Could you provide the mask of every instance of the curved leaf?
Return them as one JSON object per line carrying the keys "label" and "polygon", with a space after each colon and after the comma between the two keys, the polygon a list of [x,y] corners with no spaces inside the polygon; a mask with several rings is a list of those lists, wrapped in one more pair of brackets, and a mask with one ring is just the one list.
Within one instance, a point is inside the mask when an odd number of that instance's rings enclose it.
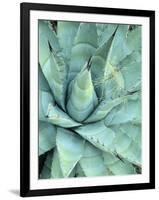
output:
{"label": "curved leaf", "polygon": [[80,122],[86,119],[88,116],[93,110],[97,104],[97,99],[93,86],[91,78],[91,74],[89,70],[87,68],[83,70],[77,75],[77,76],[72,85],[72,90],[69,98],[67,104],[67,110],[70,116],[77,121]]}
{"label": "curved leaf", "polygon": [[133,52],[133,53],[129,55],[119,63],[118,67],[120,70],[124,79],[125,87],[126,90],[129,91],[134,92],[137,88],[138,85],[138,88],[141,83],[141,56],[139,52]]}
{"label": "curved leaf", "polygon": [[109,126],[115,125],[118,124],[125,123],[129,122],[136,123],[136,124],[141,122],[141,102],[140,95],[139,93],[135,93],[132,95],[130,95],[128,100],[120,105],[119,107],[116,107],[106,116],[105,121],[106,125]]}
{"label": "curved leaf", "polygon": [[47,114],[48,106],[50,103],[54,103],[54,101],[52,95],[48,92],[43,91],[39,90],[39,120],[43,121],[47,121],[46,114]]}
{"label": "curved leaf", "polygon": [[101,102],[100,103],[94,111],[84,122],[85,123],[95,122],[100,120],[104,119],[109,112],[116,106],[120,104],[127,99],[127,96],[122,96],[124,97],[120,97],[113,100],[105,100]]}
{"label": "curved leaf", "polygon": [[46,160],[45,161],[40,175],[40,179],[47,179],[51,178],[51,168],[53,153],[53,151],[49,151],[47,154]]}
{"label": "curved leaf", "polygon": [[62,178],[65,176],[63,176],[60,164],[58,150],[57,152],[57,148],[55,148],[52,159],[51,170],[51,178]]}
{"label": "curved leaf", "polygon": [[[93,23],[80,23],[75,39],[74,44],[72,48],[71,59],[69,69],[69,81],[73,80],[76,75],[80,72],[83,66],[94,53],[97,47],[97,34],[96,25]],[[90,36],[91,34],[91,38]]]}
{"label": "curved leaf", "polygon": [[82,157],[79,162],[82,169],[84,173],[87,177],[92,176],[103,176],[108,174],[107,170],[104,164],[102,155],[102,151],[94,147],[94,146],[87,142],[86,144],[85,142],[85,148],[84,153]]}
{"label": "curved leaf", "polygon": [[114,35],[114,40],[112,48],[111,54],[109,58],[109,62],[112,66],[116,66],[121,60],[132,52],[132,50],[130,50],[127,44],[127,35],[129,26],[127,25],[118,25],[118,26],[115,36]]}
{"label": "curved leaf", "polygon": [[55,147],[56,143],[56,128],[52,125],[48,123],[40,121],[39,124],[39,155],[40,155],[50,150]]}
{"label": "curved leaf", "polygon": [[112,144],[114,142],[115,134],[111,129],[106,127],[103,121],[98,121],[100,122],[93,123],[87,124],[89,125],[84,125],[78,128],[73,129],[80,135],[95,146],[100,149],[104,151],[114,151]]}
{"label": "curved leaf", "polygon": [[74,127],[82,125],[81,124],[75,121],[71,118],[56,105],[49,104],[48,106],[47,115],[47,121],[55,125],[59,125],[61,127],[67,128]]}
{"label": "curved leaf", "polygon": [[129,48],[133,51],[141,50],[141,40],[142,42],[141,37],[141,27],[140,25],[136,25],[131,31],[130,29],[130,25],[129,27],[129,31],[127,35],[127,44]]}
{"label": "curved leaf", "polygon": [[115,24],[100,24],[102,23],[96,25],[97,27],[98,39],[98,43],[100,47],[103,43],[104,43],[108,41],[113,34],[115,30],[117,27],[117,25]]}
{"label": "curved leaf", "polygon": [[39,62],[41,66],[42,67],[49,57],[50,55],[50,47],[49,49],[48,40],[52,48],[58,52],[59,50],[60,52],[60,48],[59,44],[58,39],[55,33],[51,28],[51,26],[49,26],[49,22],[48,21],[40,20],[38,21],[39,29]]}
{"label": "curved leaf", "polygon": [[104,160],[104,162],[107,168],[115,175],[121,175],[132,174],[136,174],[135,167],[134,169],[133,165],[125,160],[121,160],[114,155],[113,154],[104,152],[103,154]]}
{"label": "curved leaf", "polygon": [[[125,158],[131,162],[135,164],[140,166],[141,164],[141,131],[141,125],[137,125],[132,123],[125,123],[123,124],[111,126],[111,130],[112,129],[117,133],[120,135],[125,134],[124,136],[125,137],[126,134],[130,139],[128,140],[131,141],[131,142],[128,149],[123,151],[121,155],[121,156]],[[120,143],[119,144],[120,146]]]}
{"label": "curved leaf", "polygon": [[51,91],[48,83],[41,69],[40,64],[38,67],[38,75],[39,81],[38,79],[39,89],[43,91],[50,92]]}
{"label": "curved leaf", "polygon": [[139,134],[141,137],[141,125],[139,124],[134,124],[131,122],[127,122],[129,123],[124,123],[111,126],[111,128],[114,132],[118,133],[116,132],[120,133],[118,132],[125,134],[126,134],[133,140],[137,143],[139,143],[139,141],[137,139]]}
{"label": "curved leaf", "polygon": [[46,121],[47,121],[46,116],[47,111],[48,107],[49,102],[54,104],[54,99],[52,94],[51,93],[50,88],[46,79],[42,71],[40,65],[38,69],[39,85],[39,120]]}
{"label": "curved leaf", "polygon": [[56,178],[54,179],[61,178],[65,178],[74,177],[75,175],[75,169],[72,170],[68,177],[64,177],[62,171],[60,164],[59,155],[58,150],[57,152],[57,148],[55,148],[53,157],[52,161],[51,170],[51,178]]}
{"label": "curved leaf", "polygon": [[77,22],[70,22],[62,21],[58,21],[57,26],[57,35],[59,39],[60,47],[61,45],[64,54],[67,61],[69,61],[71,56],[71,51],[75,36],[77,32],[79,25],[79,23]]}
{"label": "curved leaf", "polygon": [[126,134],[118,132],[117,136],[116,137],[114,142],[115,150],[119,156],[120,155],[123,158],[128,160],[130,162],[136,165],[141,166],[141,149],[137,143],[131,138]]}
{"label": "curved leaf", "polygon": [[106,72],[107,62],[109,61],[109,57],[112,49],[114,36],[117,29],[116,29],[108,41],[107,41],[101,46],[97,49],[94,56],[92,57],[91,62],[92,62],[91,66],[91,70],[93,83],[95,87],[97,93],[100,98],[103,96],[104,89],[104,85],[106,74],[107,70]]}
{"label": "curved leaf", "polygon": [[141,153],[141,149],[140,147],[136,142],[132,141],[130,146],[129,147],[126,151],[122,152],[122,155],[121,156],[126,159],[130,162],[140,167],[141,167],[142,161]]}
{"label": "curved leaf", "polygon": [[76,166],[75,177],[85,177],[85,174],[79,163],[79,161]]}
{"label": "curved leaf", "polygon": [[60,105],[64,110],[65,108],[65,98],[66,90],[67,70],[66,65],[62,57],[63,56],[56,55],[55,52],[52,51],[50,54],[50,56],[46,63],[42,66],[42,70],[48,82],[53,94],[55,99],[59,106]]}
{"label": "curved leaf", "polygon": [[84,143],[85,141],[79,137],[79,136],[72,132],[68,130],[61,128],[57,128],[57,135],[56,140],[57,148],[59,155],[60,164],[62,171],[64,177],[68,177],[71,172],[74,168],[77,163],[81,158],[83,153],[84,147]]}

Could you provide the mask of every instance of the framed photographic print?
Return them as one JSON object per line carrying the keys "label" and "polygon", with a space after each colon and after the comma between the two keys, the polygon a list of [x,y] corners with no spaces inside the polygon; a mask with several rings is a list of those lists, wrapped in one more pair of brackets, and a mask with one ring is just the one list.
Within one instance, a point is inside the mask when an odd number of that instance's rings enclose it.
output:
{"label": "framed photographic print", "polygon": [[29,196],[97,192],[149,189],[155,188],[155,12],[147,10],[138,10],[95,7],[90,7],[25,3],[21,3],[21,10],[21,168],[20,193],[22,197]]}

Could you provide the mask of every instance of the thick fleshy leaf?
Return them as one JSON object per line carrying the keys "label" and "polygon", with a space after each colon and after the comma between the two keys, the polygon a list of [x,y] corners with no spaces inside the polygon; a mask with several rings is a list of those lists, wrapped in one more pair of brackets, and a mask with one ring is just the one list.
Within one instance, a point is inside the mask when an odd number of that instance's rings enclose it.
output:
{"label": "thick fleshy leaf", "polygon": [[115,107],[120,104],[128,98],[127,96],[123,96],[112,100],[105,100],[101,102],[100,103],[94,111],[84,122],[85,123],[95,122],[105,118],[108,113]]}
{"label": "thick fleshy leaf", "polygon": [[123,123],[131,122],[135,124],[137,124],[141,122],[141,103],[140,94],[138,93],[134,93],[134,94],[129,96],[129,99],[125,102],[116,107],[106,116],[105,121],[106,125],[109,126],[110,126]]}
{"label": "thick fleshy leaf", "polygon": [[125,159],[134,164],[138,166],[141,166],[141,147],[140,149],[141,143],[140,145],[133,140],[128,134],[123,132],[119,129],[120,130],[116,133],[116,137],[114,141],[113,145],[115,149],[115,151],[120,157]]}
{"label": "thick fleshy leaf", "polygon": [[57,152],[57,148],[55,148],[54,153],[52,160],[51,171],[51,178],[55,178],[56,179],[61,178],[65,178],[74,177],[75,175],[75,169],[72,170],[68,177],[64,177],[62,171],[60,164],[59,155],[58,150]]}
{"label": "thick fleshy leaf", "polygon": [[47,179],[51,178],[51,168],[53,153],[53,151],[49,151],[47,154],[47,156],[43,166],[43,168],[40,175],[40,179]]}
{"label": "thick fleshy leaf", "polygon": [[39,122],[39,155],[40,155],[50,150],[55,147],[56,143],[56,128],[52,125],[48,123],[40,121]]}
{"label": "thick fleshy leaf", "polygon": [[57,37],[58,35],[60,45],[67,61],[71,60],[70,59],[72,46],[74,41],[75,36],[77,32],[79,25],[79,23],[77,22],[70,22],[62,21],[58,21],[57,26]]}
{"label": "thick fleshy leaf", "polygon": [[73,170],[77,163],[81,158],[84,150],[84,145],[85,141],[73,132],[70,132],[72,131],[61,128],[57,128],[57,133],[56,142],[57,148],[59,155],[60,164],[62,171],[64,177],[68,177],[72,170]]}
{"label": "thick fleshy leaf", "polygon": [[84,173],[87,177],[92,176],[101,176],[108,175],[108,172],[104,164],[102,155],[102,151],[101,151],[89,143],[87,141],[85,144],[85,148],[84,153],[82,157],[79,162],[82,169]]}
{"label": "thick fleshy leaf", "polygon": [[109,58],[109,61],[112,66],[116,66],[122,59],[123,61],[123,58],[130,54],[132,51],[127,45],[126,37],[127,35],[129,26],[127,25],[118,25],[118,27],[116,33],[114,37],[114,40],[112,48],[111,54]]}
{"label": "thick fleshy leaf", "polygon": [[[127,25],[119,25],[114,37],[113,43],[111,48],[111,52],[109,53],[109,57],[107,58],[106,69],[107,70],[105,78],[105,97],[106,99],[111,98],[115,98],[122,93],[122,90],[136,91],[135,90],[140,86],[141,78],[141,63],[140,58],[141,56],[139,51],[138,52],[134,52],[134,50],[138,50],[140,49],[138,48],[132,47],[132,44],[129,44],[128,34],[130,38],[131,36],[129,34],[129,30]],[[135,40],[140,41],[141,33],[138,33],[138,36],[140,38]],[[132,88],[130,87],[134,87],[134,90],[132,90]]]}
{"label": "thick fleshy leaf", "polygon": [[115,133],[109,128],[106,127],[103,121],[99,121],[99,122],[87,124],[80,127],[78,128],[73,129],[80,135],[91,143],[98,148],[104,151],[114,151],[112,143],[113,143],[115,137]]}
{"label": "thick fleshy leaf", "polygon": [[117,67],[110,64],[109,59],[107,59],[106,66],[106,73],[104,87],[104,93],[103,95],[105,100],[114,99],[118,97],[123,95],[124,93],[125,85],[124,78],[120,70],[117,69]]}
{"label": "thick fleshy leaf", "polygon": [[39,62],[41,66],[43,66],[49,57],[50,55],[50,50],[48,42],[49,42],[52,48],[57,52],[61,51],[60,50],[60,48],[59,44],[58,39],[55,33],[52,29],[51,26],[50,26],[48,21],[40,20],[38,21],[39,29]]}
{"label": "thick fleshy leaf", "polygon": [[46,63],[42,66],[42,70],[48,82],[53,94],[55,99],[59,106],[60,105],[65,111],[65,100],[66,88],[67,72],[67,68],[62,56],[55,54],[52,49],[52,52],[50,52],[50,56]]}
{"label": "thick fleshy leaf", "polygon": [[110,56],[113,44],[114,35],[115,35],[117,29],[116,29],[108,41],[107,41],[101,46],[97,49],[94,56],[92,57],[91,62],[92,62],[91,66],[91,70],[93,83],[94,85],[99,98],[101,98],[103,96],[104,90],[104,86],[106,75],[107,69],[106,71],[107,63],[108,61],[109,63],[109,56]]}
{"label": "thick fleshy leaf", "polygon": [[141,57],[140,53],[136,51],[129,55],[119,63],[118,67],[123,76],[125,85],[125,89],[132,92],[136,90],[138,85],[138,88],[141,83]]}
{"label": "thick fleshy leaf", "polygon": [[41,69],[40,64],[38,67],[38,71],[39,85],[39,89],[43,91],[50,92],[51,91],[47,81]]}
{"label": "thick fleshy leaf", "polygon": [[142,161],[141,153],[141,149],[139,145],[133,141],[132,141],[130,146],[129,147],[126,151],[122,152],[122,155],[121,156],[126,159],[130,162],[140,167],[141,167]]}
{"label": "thick fleshy leaf", "polygon": [[119,25],[117,29],[114,36],[113,42],[111,46],[111,51],[109,51],[109,55],[108,55],[105,68],[106,70],[104,80],[105,84],[104,85],[104,90],[105,88],[104,95],[105,99],[115,98],[119,95],[123,93],[122,92],[125,88],[125,83],[123,75],[119,68],[117,66],[125,57],[129,55],[132,51],[127,44],[126,38],[128,30],[128,25]]}
{"label": "thick fleshy leaf", "polygon": [[80,23],[75,39],[73,47],[72,46],[71,59],[69,69],[69,81],[73,80],[76,75],[80,72],[83,66],[94,53],[97,47],[97,34],[96,25],[93,23]]}
{"label": "thick fleshy leaf", "polygon": [[133,140],[137,143],[141,142],[140,141],[140,139],[138,142],[138,137],[139,139],[138,135],[142,136],[141,135],[141,124],[134,124],[131,122],[127,122],[129,123],[124,123],[111,126],[111,128],[113,131],[117,133],[118,132],[126,134]]}
{"label": "thick fleshy leaf", "polygon": [[39,120],[43,121],[47,121],[46,114],[47,114],[48,106],[50,103],[54,103],[53,97],[52,96],[50,92],[47,92],[39,90]]}
{"label": "thick fleshy leaf", "polygon": [[[112,128],[114,132],[118,133],[118,135],[122,135],[122,137],[127,138],[128,135],[128,145],[129,145],[128,149],[127,149],[123,151],[121,150],[122,151],[121,156],[125,158],[131,162],[135,164],[140,166],[141,164],[141,130],[141,125],[139,124],[135,124],[128,122],[130,123],[127,123],[116,125],[111,126],[111,130]],[[121,144],[119,139],[119,144],[117,144],[117,146],[119,145],[120,146]],[[130,146],[129,144],[130,142]]]}
{"label": "thick fleshy leaf", "polygon": [[121,175],[132,174],[136,174],[135,168],[134,168],[132,164],[125,160],[122,160],[118,158],[113,154],[106,152],[103,153],[104,161],[104,162],[107,168],[108,169],[115,175]]}
{"label": "thick fleshy leaf", "polygon": [[[130,24],[129,28],[129,31],[127,35],[127,44],[129,48],[133,51],[141,50],[141,40],[142,42],[141,37],[141,26],[139,25],[137,25],[132,28],[131,27],[132,27]],[[130,29],[131,28],[131,31]]]}
{"label": "thick fleshy leaf", "polygon": [[48,84],[46,79],[45,78],[40,66],[39,66],[38,70],[39,76],[39,120],[46,121],[47,121],[46,116],[47,111],[48,107],[49,102],[54,104],[54,99],[52,94],[51,93],[50,88]]}
{"label": "thick fleshy leaf", "polygon": [[56,105],[49,104],[48,106],[47,115],[47,121],[55,125],[57,125],[61,127],[67,128],[80,126],[81,124],[75,121],[71,118],[70,118],[68,114],[63,111]]}
{"label": "thick fleshy leaf", "polygon": [[58,150],[57,152],[57,148],[55,148],[52,159],[51,168],[51,178],[63,178],[63,176],[60,164]]}
{"label": "thick fleshy leaf", "polygon": [[104,43],[108,41],[114,32],[117,27],[117,25],[115,24],[98,24],[96,25],[97,27],[98,39],[98,43],[100,47],[103,43]]}
{"label": "thick fleshy leaf", "polygon": [[[75,80],[73,81],[72,86],[72,90],[69,98],[67,104],[67,110],[70,116],[77,121],[80,122],[86,119],[88,116],[93,110],[97,104],[97,99],[93,86],[91,78],[91,74],[87,66],[77,75],[77,76]],[[89,65],[88,63],[87,65]]]}
{"label": "thick fleshy leaf", "polygon": [[75,177],[85,177],[86,176],[84,172],[79,163],[77,163],[75,170],[76,170],[75,173]]}

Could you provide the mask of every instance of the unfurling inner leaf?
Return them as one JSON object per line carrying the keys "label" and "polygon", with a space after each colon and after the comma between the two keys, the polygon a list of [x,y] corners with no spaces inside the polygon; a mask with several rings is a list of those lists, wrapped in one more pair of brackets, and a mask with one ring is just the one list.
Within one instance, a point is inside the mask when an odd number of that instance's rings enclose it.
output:
{"label": "unfurling inner leaf", "polygon": [[70,96],[68,100],[67,106],[67,110],[70,116],[74,119],[79,122],[81,122],[87,118],[88,116],[94,109],[97,104],[97,99],[96,94],[93,87],[90,70],[89,71],[87,67],[88,63],[85,68],[79,73],[75,79],[72,84],[72,90]]}

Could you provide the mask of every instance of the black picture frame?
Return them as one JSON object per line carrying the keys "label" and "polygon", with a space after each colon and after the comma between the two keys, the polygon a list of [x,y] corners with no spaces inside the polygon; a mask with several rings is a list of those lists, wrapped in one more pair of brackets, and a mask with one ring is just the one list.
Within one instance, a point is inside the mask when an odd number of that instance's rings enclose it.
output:
{"label": "black picture frame", "polygon": [[[48,195],[72,194],[79,193],[89,193],[102,192],[117,191],[130,190],[151,189],[155,188],[155,11],[145,10],[137,10],[125,9],[111,8],[93,7],[89,7],[66,5],[59,5],[27,3],[21,3],[20,8],[20,23],[21,27],[20,31],[21,37],[21,43],[20,66],[21,70],[20,95],[21,93],[20,99],[21,103],[20,110],[21,110],[20,117],[20,133],[21,131],[20,140],[20,196],[25,197],[31,196]],[[91,13],[104,15],[105,14],[112,15],[135,16],[144,17],[148,17],[150,21],[150,35],[149,39],[150,43],[150,72],[149,76],[150,80],[150,129],[149,131],[150,135],[150,139],[149,143],[150,147],[150,161],[149,165],[150,169],[150,179],[148,183],[125,184],[121,185],[105,185],[99,186],[79,187],[51,189],[43,189],[31,190],[30,187],[30,71],[31,73],[30,66],[30,10],[45,11],[75,12],[80,13]]]}

